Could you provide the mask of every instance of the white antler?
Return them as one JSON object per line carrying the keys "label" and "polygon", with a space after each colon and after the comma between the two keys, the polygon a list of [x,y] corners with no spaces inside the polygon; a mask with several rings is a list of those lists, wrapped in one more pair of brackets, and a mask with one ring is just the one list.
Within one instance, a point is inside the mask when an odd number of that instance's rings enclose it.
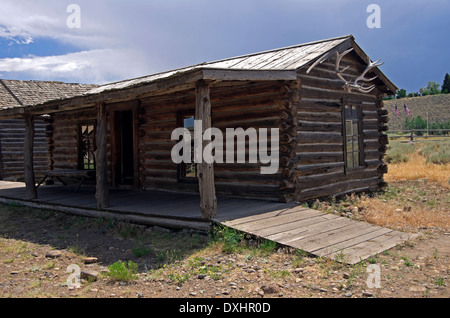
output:
{"label": "white antler", "polygon": [[377,60],[376,62],[372,62],[368,58],[368,65],[361,75],[355,79],[353,83],[348,82],[343,76],[342,73],[346,71],[350,66],[345,67],[344,69],[340,70],[340,63],[343,57],[352,51],[353,51],[353,48],[350,49],[340,54],[337,50],[336,53],[336,64],[335,69],[336,75],[345,83],[344,87],[347,92],[351,92],[353,88],[363,93],[369,93],[377,86],[373,85],[369,86],[364,86],[357,83],[360,81],[369,82],[375,80],[377,76],[369,79],[364,76],[372,69],[379,66],[385,63],[379,63],[381,59]]}

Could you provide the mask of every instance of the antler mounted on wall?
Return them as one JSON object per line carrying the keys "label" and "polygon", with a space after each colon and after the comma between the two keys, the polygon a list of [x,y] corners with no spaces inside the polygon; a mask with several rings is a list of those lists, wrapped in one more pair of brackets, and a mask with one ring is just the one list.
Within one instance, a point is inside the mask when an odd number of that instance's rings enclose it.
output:
{"label": "antler mounted on wall", "polygon": [[352,51],[353,51],[353,48],[350,49],[340,54],[339,52],[335,51],[336,59],[335,72],[339,79],[344,82],[344,88],[347,92],[351,92],[354,89],[359,91],[363,93],[369,93],[376,87],[375,85],[367,86],[362,85],[358,84],[359,81],[368,82],[374,81],[377,77],[369,78],[365,78],[365,75],[372,69],[379,66],[383,65],[385,63],[379,63],[381,59],[380,59],[372,63],[368,57],[368,65],[361,75],[356,78],[352,84],[343,77],[342,73],[346,71],[350,66],[345,67],[344,69],[340,70],[340,63],[343,57]]}
{"label": "antler mounted on wall", "polygon": [[[341,53],[335,50],[334,54],[336,57],[335,71],[337,76],[340,80],[344,82],[344,88],[347,92],[351,92],[352,90],[356,90],[363,93],[369,93],[376,87],[375,85],[367,86],[359,84],[357,83],[361,81],[366,82],[370,82],[376,79],[378,77],[369,78],[365,78],[366,74],[372,69],[379,66],[383,65],[385,63],[379,63],[381,59],[380,59],[375,62],[371,62],[370,58],[368,58],[368,65],[361,75],[356,78],[352,83],[346,80],[342,75],[350,66],[345,67],[344,69],[340,70],[340,65],[342,58],[353,50],[352,48]],[[332,58],[332,52],[331,52],[319,58],[306,72],[308,75],[312,69],[325,61]]]}

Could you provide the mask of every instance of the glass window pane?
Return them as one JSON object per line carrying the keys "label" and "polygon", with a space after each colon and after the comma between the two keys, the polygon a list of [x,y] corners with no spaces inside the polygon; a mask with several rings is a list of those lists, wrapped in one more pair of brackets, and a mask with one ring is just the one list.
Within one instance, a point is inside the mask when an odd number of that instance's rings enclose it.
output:
{"label": "glass window pane", "polygon": [[194,128],[194,116],[188,116],[190,117],[185,117],[184,120],[184,128],[186,128],[190,130],[193,130]]}
{"label": "glass window pane", "polygon": [[353,135],[359,135],[358,124],[357,122],[354,122],[352,126],[353,130]]}
{"label": "glass window pane", "polygon": [[354,152],[353,154],[353,158],[354,166],[359,166],[359,152]]}
{"label": "glass window pane", "polygon": [[352,122],[350,121],[346,121],[346,136],[350,136],[353,135],[352,130]]}
{"label": "glass window pane", "polygon": [[347,155],[347,167],[351,168],[352,166],[353,168],[353,157],[351,152],[348,152]]}
{"label": "glass window pane", "polygon": [[358,120],[358,116],[357,107],[354,107],[352,111],[352,118],[355,122],[356,121]]}

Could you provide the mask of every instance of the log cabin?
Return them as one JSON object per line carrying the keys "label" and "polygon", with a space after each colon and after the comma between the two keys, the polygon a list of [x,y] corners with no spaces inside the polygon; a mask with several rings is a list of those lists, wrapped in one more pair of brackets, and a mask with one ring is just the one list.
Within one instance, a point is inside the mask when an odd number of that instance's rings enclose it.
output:
{"label": "log cabin", "polygon": [[[68,97],[80,94],[97,86],[98,85],[73,84],[51,81],[32,81],[10,80],[0,79],[0,109],[12,108],[27,105],[31,105],[55,99]],[[23,148],[25,137],[25,122],[21,119],[5,119],[0,121],[0,180],[13,181],[24,181],[24,166],[23,168],[24,154]],[[34,127],[35,133],[34,140],[33,155],[34,171],[37,177],[41,177],[44,171],[49,169],[49,156],[44,117],[36,117]]]}
{"label": "log cabin", "polygon": [[[287,202],[301,202],[321,197],[342,195],[347,193],[383,190],[387,186],[382,176],[388,171],[383,159],[387,148],[388,138],[384,133],[387,129],[388,113],[383,107],[383,96],[395,94],[397,88],[379,69],[380,63],[372,61],[358,45],[352,35],[339,37],[206,63],[100,86],[73,96],[53,99],[44,102],[26,103],[0,109],[0,119],[21,119],[25,124],[24,169],[28,200],[37,196],[33,167],[33,138],[36,119],[43,119],[46,123],[49,167],[50,171],[95,171],[97,208],[102,209],[109,207],[109,188],[130,188],[143,191],[153,189],[199,193],[201,214],[205,218],[211,218],[216,214],[217,204],[216,195],[221,195]],[[193,120],[201,123],[202,133],[213,127],[224,131],[228,128],[257,129],[265,128],[279,130],[278,169],[274,174],[261,174],[262,162],[174,163],[171,153],[178,141],[171,138],[172,131],[181,127],[191,130]],[[250,146],[248,139],[243,143],[247,154]]]}

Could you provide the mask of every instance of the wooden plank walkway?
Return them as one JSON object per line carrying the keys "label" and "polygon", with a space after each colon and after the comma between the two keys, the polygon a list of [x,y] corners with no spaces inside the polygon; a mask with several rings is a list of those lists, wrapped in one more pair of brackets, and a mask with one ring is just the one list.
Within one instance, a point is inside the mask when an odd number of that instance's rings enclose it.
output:
{"label": "wooden plank walkway", "polygon": [[355,264],[372,256],[406,241],[415,238],[415,234],[406,233],[384,228],[366,223],[302,207],[296,206],[269,212],[255,216],[251,216],[222,222],[223,225],[288,246],[300,249],[317,256],[335,259],[350,264]]}
{"label": "wooden plank walkway", "polygon": [[153,190],[149,191],[137,191],[112,189],[110,195],[111,207],[100,211],[96,210],[95,189],[83,186],[78,193],[74,193],[74,187],[52,186],[43,186],[38,189],[38,200],[24,201],[25,184],[19,183],[0,181],[0,203],[17,203],[38,208],[51,209],[63,212],[92,217],[108,217],[145,224],[181,228],[192,228],[200,230],[209,230],[212,223],[217,223],[289,246],[303,250],[317,256],[343,259],[345,263],[354,264],[412,238],[416,235],[396,231],[306,208],[297,205],[260,200],[254,200],[224,197],[218,197],[218,214],[213,220],[201,219],[199,195],[195,194]]}

